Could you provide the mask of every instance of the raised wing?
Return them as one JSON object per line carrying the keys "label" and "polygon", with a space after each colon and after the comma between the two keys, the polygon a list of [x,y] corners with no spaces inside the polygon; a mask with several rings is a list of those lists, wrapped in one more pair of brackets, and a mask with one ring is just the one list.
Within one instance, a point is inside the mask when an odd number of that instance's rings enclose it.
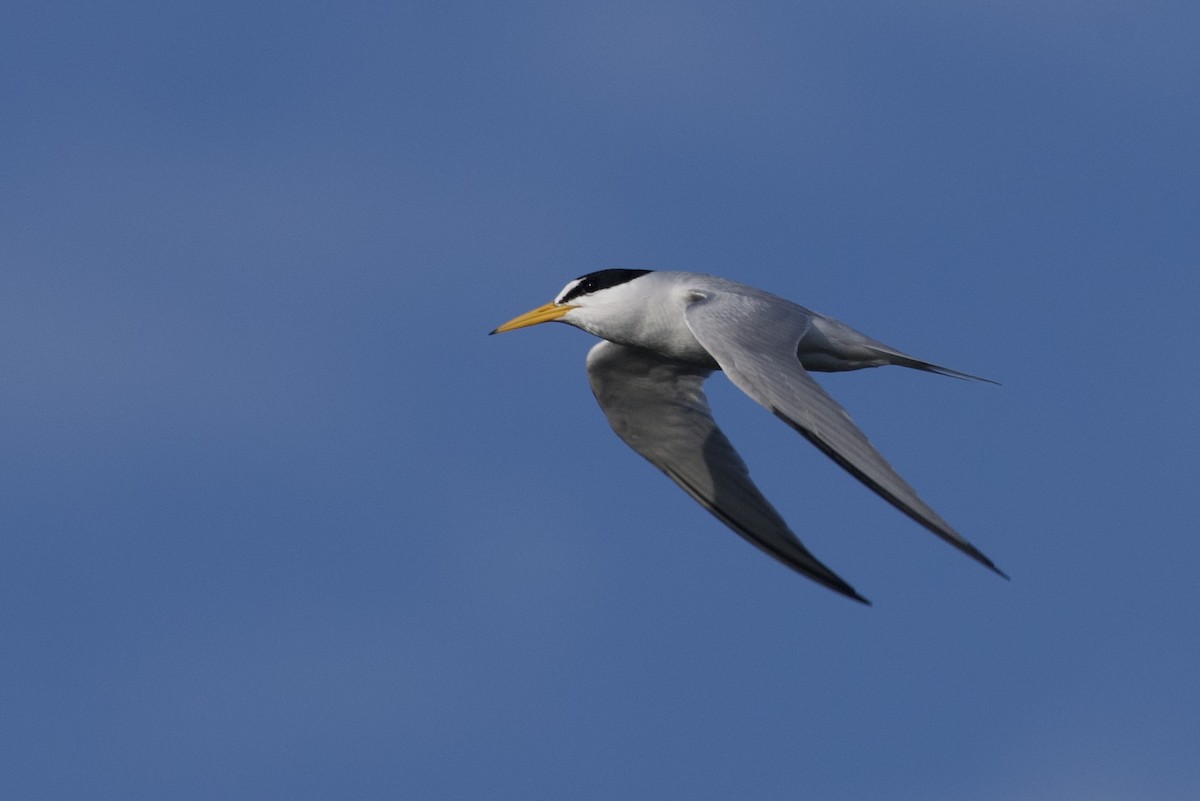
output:
{"label": "raised wing", "polygon": [[753,483],[743,461],[715,423],[701,385],[712,371],[669,361],[653,353],[605,341],[591,348],[586,361],[591,387],[613,430],[631,447],[678,483],[690,496],[745,539],[797,571],[831,589],[865,603],[870,603],[811,555]]}
{"label": "raised wing", "polygon": [[1005,574],[925,503],[872,445],[843,408],[822,389],[798,361],[797,347],[811,321],[801,308],[775,298],[709,291],[699,293],[685,312],[685,321],[698,341],[706,349],[736,386],[798,431],[823,452],[891,504],[946,541],[1007,579]]}

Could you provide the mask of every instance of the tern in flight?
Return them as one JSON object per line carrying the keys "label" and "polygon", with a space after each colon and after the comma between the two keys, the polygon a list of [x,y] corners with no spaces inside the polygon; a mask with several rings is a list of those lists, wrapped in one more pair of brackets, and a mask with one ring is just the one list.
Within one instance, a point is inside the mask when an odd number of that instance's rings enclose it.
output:
{"label": "tern in flight", "polygon": [[741,391],[776,415],[869,488],[930,531],[1000,575],[1007,576],[933,510],[885,460],[837,402],[810,375],[810,371],[845,371],[885,365],[898,365],[954,377],[988,381],[911,357],[864,335],[842,323],[754,287],[699,273],[607,268],[570,281],[553,301],[497,327],[493,334],[552,321],[570,324],[603,339],[589,351],[586,364],[591,387],[614,432],[626,443],[671,478],[702,506],[748,541],[808,578],[860,602],[870,603],[810,553],[750,479],[746,465],[715,422],[701,385],[714,370],[722,370]]}

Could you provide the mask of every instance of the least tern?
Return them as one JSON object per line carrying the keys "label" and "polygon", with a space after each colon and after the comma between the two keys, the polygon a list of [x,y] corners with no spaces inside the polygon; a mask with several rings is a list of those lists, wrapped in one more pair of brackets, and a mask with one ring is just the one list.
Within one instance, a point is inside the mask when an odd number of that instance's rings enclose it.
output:
{"label": "least tern", "polygon": [[864,335],[838,321],[751,286],[704,274],[609,268],[574,279],[553,300],[494,329],[492,335],[550,321],[570,324],[603,339],[589,351],[586,363],[591,387],[615,434],[683,488],[698,503],[748,541],[810,579],[861,602],[870,603],[810,553],[750,479],[746,465],[715,422],[701,384],[716,370],[722,370],[737,387],[777,416],[869,488],[930,531],[1000,575],[1007,576],[933,510],[885,460],[837,402],[809,375],[810,371],[846,371],[892,364],[960,378],[989,381],[912,357]]}

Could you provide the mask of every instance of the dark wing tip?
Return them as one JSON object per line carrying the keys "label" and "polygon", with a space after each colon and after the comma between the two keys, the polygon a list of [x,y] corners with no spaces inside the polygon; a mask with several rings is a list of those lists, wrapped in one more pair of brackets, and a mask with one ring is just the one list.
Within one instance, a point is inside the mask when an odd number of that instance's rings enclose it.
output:
{"label": "dark wing tip", "polygon": [[872,606],[872,602],[860,594],[856,590],[843,580],[831,573],[829,577],[816,575],[801,570],[790,562],[784,561],[781,557],[777,557],[786,564],[819,584],[844,596],[867,606]]}
{"label": "dark wing tip", "polygon": [[993,561],[972,545],[968,543],[961,545],[954,543],[963,552],[993,572],[1006,580],[1011,580],[1008,574],[996,566]]}
{"label": "dark wing tip", "polygon": [[695,485],[684,476],[668,467],[659,468],[704,508],[733,531],[789,568],[820,585],[839,594],[868,606],[872,605],[870,601],[861,595],[856,590],[813,557],[797,540],[795,544],[810,558],[811,564],[797,559],[795,554],[786,552],[757,537],[753,531],[705,496]]}
{"label": "dark wing tip", "polygon": [[872,606],[872,602],[864,597],[860,595],[855,591],[851,590],[846,596],[869,607]]}

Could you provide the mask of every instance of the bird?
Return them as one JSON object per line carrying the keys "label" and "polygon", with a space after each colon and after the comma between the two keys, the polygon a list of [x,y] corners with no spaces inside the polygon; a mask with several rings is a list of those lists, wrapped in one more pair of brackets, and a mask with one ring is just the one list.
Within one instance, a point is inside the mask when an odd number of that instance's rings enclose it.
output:
{"label": "bird", "polygon": [[602,339],[587,354],[586,367],[592,391],[616,435],[680,486],[692,498],[737,534],[795,571],[825,587],[866,605],[871,603],[811,553],[752,481],[745,463],[715,421],[702,386],[712,373],[720,370],[745,394],[774,414],[875,493],[934,534],[999,575],[1008,576],[929,506],[880,454],[846,412],[809,374],[814,371],[833,372],[896,365],[967,380],[996,382],[918,359],[865,335],[843,323],[755,287],[711,275],[689,272],[613,268],[593,272],[570,281],[553,300],[494,328],[492,335],[553,321],[569,324]]}

